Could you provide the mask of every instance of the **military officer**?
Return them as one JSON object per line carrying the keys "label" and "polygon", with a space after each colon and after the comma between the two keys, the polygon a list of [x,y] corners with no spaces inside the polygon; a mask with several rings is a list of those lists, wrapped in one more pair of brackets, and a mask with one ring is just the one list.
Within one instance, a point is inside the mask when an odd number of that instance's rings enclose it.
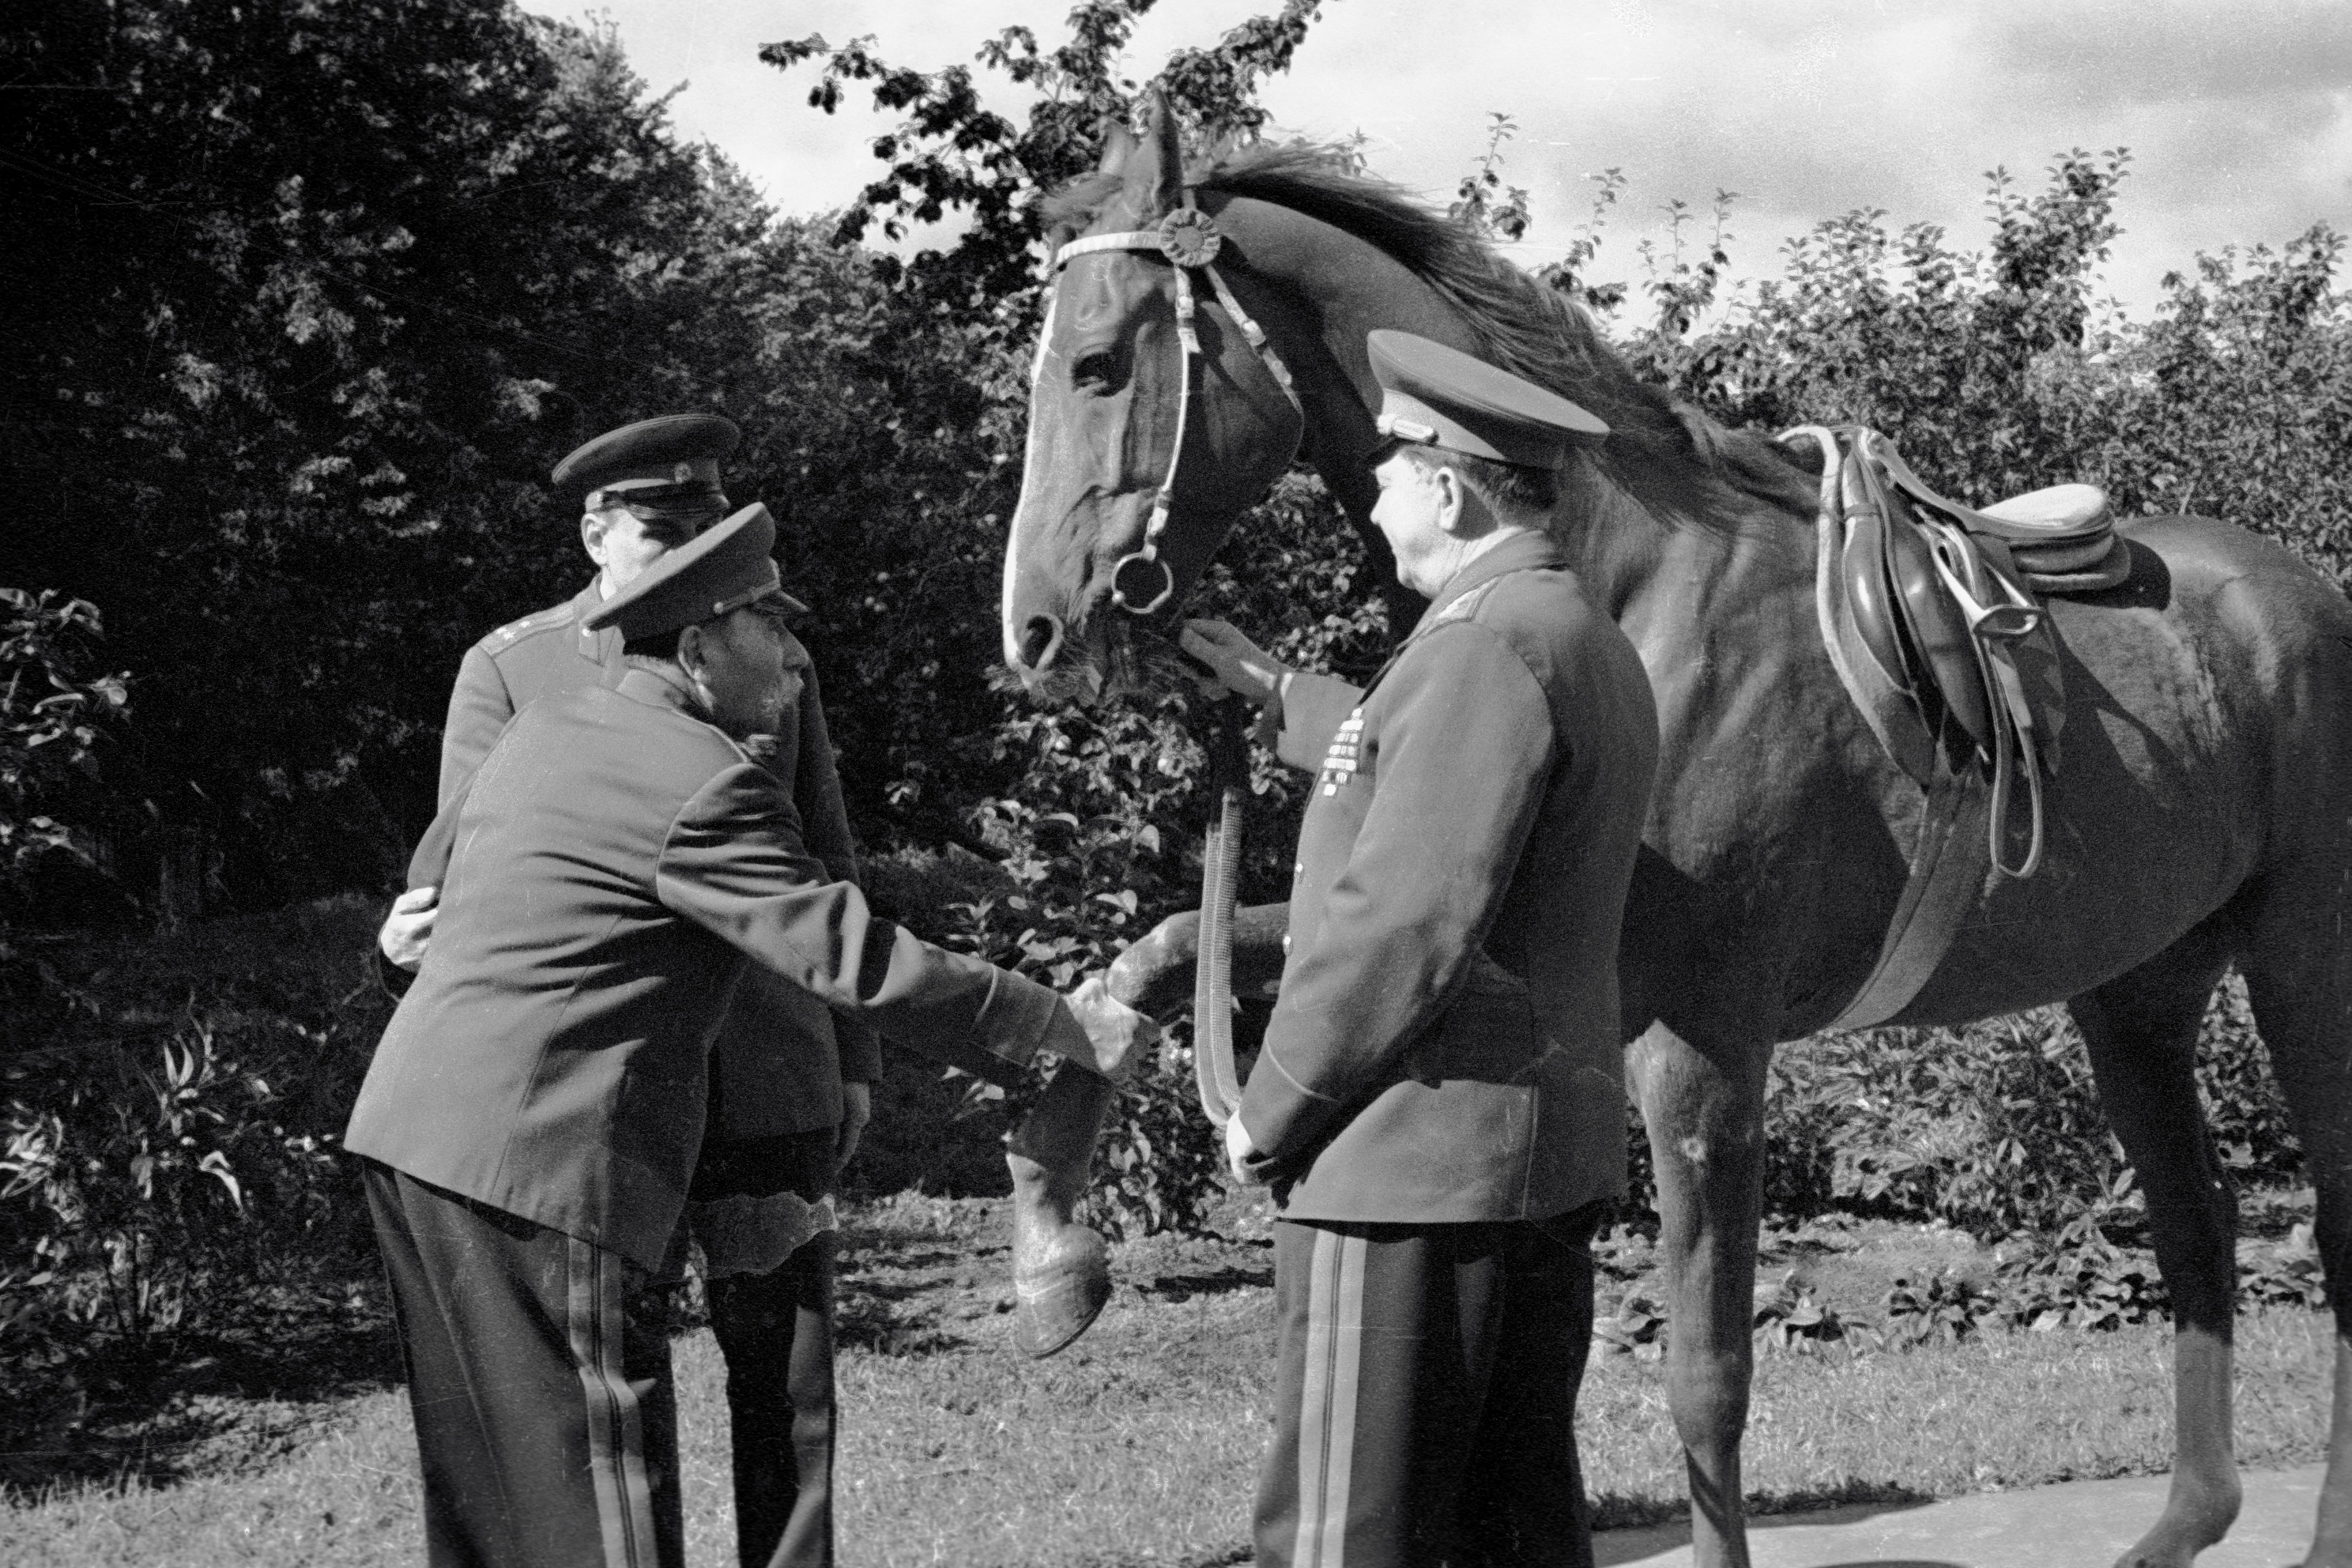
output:
{"label": "military officer", "polygon": [[1607,427],[1568,400],[1437,342],[1387,330],[1370,335],[1370,362],[1383,394],[1374,520],[1394,550],[1399,577],[1432,604],[1368,689],[1283,668],[1223,622],[1191,622],[1181,639],[1226,689],[1264,703],[1283,760],[1315,772],[1301,833],[1280,997],[1226,1141],[1238,1173],[1275,1185],[1279,1321],[1276,1436],[1262,1474],[1254,1531],[1259,1568],[1591,1563],[1591,1548],[1571,1424],[1593,1310],[1589,1238],[1623,1179],[1623,1107],[1615,963],[1621,918],[1649,797],[1658,738],[1644,668],[1546,527],[1573,443],[1601,439]]}
{"label": "military officer", "polygon": [[924,943],[871,913],[857,889],[809,854],[791,797],[738,742],[772,731],[791,694],[770,517],[755,505],[657,561],[581,622],[624,637],[624,674],[525,706],[446,807],[426,842],[442,847],[440,917],[419,971],[375,1052],[344,1140],[357,1156],[393,1288],[424,1469],[428,1559],[436,1564],[679,1564],[682,1550],[667,1344],[641,1301],[677,1226],[703,1137],[711,1044],[746,962],[917,1044],[973,1041],[1016,1066],[1042,1048],[1116,1078],[1153,1027],[1091,981],[1066,1003],[1036,983]]}
{"label": "military officer", "polygon": [[[726,1367],[739,1556],[745,1568],[819,1568],[830,1563],[834,1388],[831,1324],[835,1249],[829,1194],[867,1119],[880,1056],[871,1030],[762,969],[745,973],[715,1047],[709,1133],[689,1209],[703,1253],[713,1327]],[[581,539],[597,574],[571,599],[497,629],[467,650],[453,689],[443,741],[439,795],[444,805],[463,787],[517,710],[540,699],[618,681],[625,668],[619,630],[588,626],[588,617],[651,564],[726,514],[719,468],[740,439],[735,425],[713,415],[680,414],[639,421],[599,436],[565,456],[551,474],[556,493],[582,507]],[[856,858],[811,659],[789,632],[783,648],[799,692],[772,732],[746,744],[790,788],[806,846],[837,880],[857,881]],[[429,882],[401,895],[382,942],[395,962],[419,958],[434,921],[436,893]]]}

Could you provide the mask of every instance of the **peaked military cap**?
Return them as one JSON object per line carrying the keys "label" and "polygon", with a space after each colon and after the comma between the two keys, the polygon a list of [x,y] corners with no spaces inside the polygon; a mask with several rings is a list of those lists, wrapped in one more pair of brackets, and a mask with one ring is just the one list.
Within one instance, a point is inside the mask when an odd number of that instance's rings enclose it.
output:
{"label": "peaked military cap", "polygon": [[591,631],[615,625],[628,641],[708,622],[769,595],[795,612],[807,607],[782,592],[772,553],[776,528],[765,505],[755,502],[689,542],[664,554],[635,579],[591,613],[582,622]]}
{"label": "peaked military cap", "polygon": [[560,495],[578,496],[588,511],[619,504],[664,511],[722,510],[727,503],[719,483],[719,464],[740,443],[740,429],[730,421],[710,414],[669,415],[634,423],[599,436],[576,448],[556,465],[551,478]]}
{"label": "peaked military cap", "polygon": [[1574,442],[1605,437],[1609,425],[1567,398],[1445,344],[1400,331],[1381,328],[1368,335],[1370,365],[1384,395],[1377,421],[1380,433],[1394,441],[1417,444],[1511,465],[1550,470],[1564,466]]}

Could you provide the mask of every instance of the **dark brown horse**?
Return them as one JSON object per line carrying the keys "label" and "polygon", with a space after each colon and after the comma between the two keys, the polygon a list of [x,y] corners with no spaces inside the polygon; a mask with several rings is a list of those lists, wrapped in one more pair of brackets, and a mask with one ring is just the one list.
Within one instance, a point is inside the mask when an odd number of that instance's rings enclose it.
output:
{"label": "dark brown horse", "polygon": [[[1629,1081],[1650,1133],[1671,1283],[1670,1405],[1686,1452],[1701,1563],[1745,1563],[1738,1444],[1747,1415],[1765,1069],[1774,1044],[1822,1027],[1863,984],[1901,892],[1924,795],[1883,753],[1835,677],[1814,620],[1814,470],[1765,437],[1727,431],[1635,379],[1576,310],[1413,201],[1296,151],[1252,150],[1195,173],[1192,195],[1224,237],[1218,268],[1296,379],[1298,412],[1221,306],[1205,302],[1172,513],[1158,543],[1181,602],[1233,520],[1299,451],[1374,545],[1366,460],[1375,445],[1366,332],[1401,327],[1478,354],[1570,396],[1612,426],[1554,519],[1583,579],[1639,649],[1655,685],[1664,742],[1660,777],[1621,953]],[[2352,1274],[2352,605],[2287,552],[2222,522],[2171,516],[2126,523],[2135,572],[2120,589],[2053,605],[2070,703],[2042,869],[1986,889],[1946,961],[1896,1023],[1947,1026],[2064,999],[2085,1034],[2106,1110],[2138,1173],[2176,1314],[2177,1461],[2166,1510],[2124,1563],[2183,1565],[2225,1533],[2240,1502],[2231,1444],[2234,1200],[2204,1128],[2191,1070],[2200,1016],[2225,966],[2239,964],[2318,1190],[2317,1239],[2333,1292]],[[1136,677],[1135,617],[1109,603],[1113,567],[1140,545],[1151,500],[1169,473],[1180,386],[1170,263],[1150,251],[1111,249],[1075,257],[1057,279],[1034,384],[1027,469],[1003,581],[1005,658],[1040,697],[1087,695]],[[1114,132],[1100,173],[1063,195],[1055,237],[1145,228],[1186,199],[1171,127],[1156,110],[1141,141]],[[2330,1461],[2310,1563],[2352,1564],[2352,1372],[2340,1303]],[[1181,950],[1165,935],[1132,956],[1131,970]]]}

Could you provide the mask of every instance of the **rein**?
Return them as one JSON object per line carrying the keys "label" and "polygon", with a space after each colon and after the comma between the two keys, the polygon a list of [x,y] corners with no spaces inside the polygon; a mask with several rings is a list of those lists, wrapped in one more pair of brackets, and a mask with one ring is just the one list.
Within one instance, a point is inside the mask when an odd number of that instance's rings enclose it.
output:
{"label": "rein", "polygon": [[[1114,251],[1158,252],[1171,263],[1174,272],[1176,323],[1181,355],[1177,426],[1168,471],[1154,499],[1141,546],[1113,565],[1111,599],[1123,610],[1140,616],[1159,613],[1174,595],[1173,574],[1157,552],[1171,510],[1192,396],[1195,361],[1204,358],[1196,326],[1195,271],[1204,276],[1219,305],[1259,357],[1303,423],[1306,415],[1289,372],[1261,327],[1248,315],[1213,263],[1223,243],[1213,218],[1198,207],[1188,187],[1181,204],[1151,229],[1109,232],[1072,240],[1055,251],[1048,275],[1079,256]],[[1242,845],[1242,793],[1247,775],[1247,752],[1239,726],[1217,721],[1203,741],[1220,804],[1204,845],[1193,1014],[1196,1088],[1203,1110],[1217,1127],[1226,1125],[1242,1095],[1233,1045],[1231,974],[1232,932]]]}

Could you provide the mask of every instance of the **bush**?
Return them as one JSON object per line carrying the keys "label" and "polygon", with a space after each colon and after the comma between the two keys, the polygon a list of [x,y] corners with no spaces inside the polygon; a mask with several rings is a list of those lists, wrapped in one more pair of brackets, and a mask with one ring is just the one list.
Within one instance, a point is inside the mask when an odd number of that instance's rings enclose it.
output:
{"label": "bush", "polygon": [[375,910],[358,900],[81,954],[83,969],[60,960],[70,1006],[51,1043],[0,1056],[0,1360],[30,1373],[101,1348],[148,1355],[183,1335],[233,1331],[257,1292],[341,1292],[349,1280],[374,1267],[355,1179],[337,1152],[341,1129],[387,1010],[360,961]]}
{"label": "bush", "polygon": [[[2018,1232],[2057,1232],[2088,1213],[2108,1220],[2137,1214],[2140,1200],[2126,1163],[2098,1107],[2085,1045],[2063,1009],[2046,1008],[1950,1030],[1890,1029],[1817,1036],[1780,1048],[1767,1083],[1765,1199],[1767,1210],[1797,1218],[1835,1210],[1910,1220],[1938,1219],[1991,1240]],[[2217,990],[2200,1033],[2198,1070],[2200,1096],[2222,1160],[2242,1181],[2277,1182],[2297,1175],[2301,1162],[2273,1075],[2261,1053],[2242,980],[2232,974]]]}

